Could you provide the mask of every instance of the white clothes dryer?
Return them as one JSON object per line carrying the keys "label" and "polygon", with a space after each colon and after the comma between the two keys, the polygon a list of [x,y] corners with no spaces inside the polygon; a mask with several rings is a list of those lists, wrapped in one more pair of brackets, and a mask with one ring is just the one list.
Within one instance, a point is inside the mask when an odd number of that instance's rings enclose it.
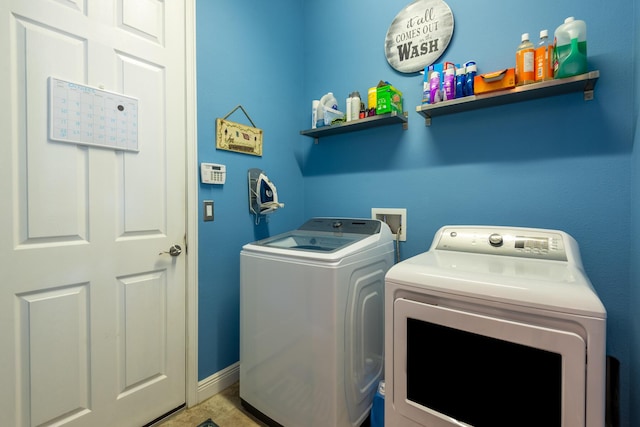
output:
{"label": "white clothes dryer", "polygon": [[509,227],[445,226],[437,232],[429,251],[396,264],[387,272],[385,294],[385,424],[394,427],[442,427],[463,426],[486,427],[602,427],[605,423],[605,346],[606,312],[583,269],[577,242],[563,231]]}
{"label": "white clothes dryer", "polygon": [[367,417],[384,367],[384,276],[393,263],[393,240],[388,226],[379,220],[336,218],[313,218],[294,231],[245,245],[240,253],[240,398],[244,407],[269,424],[290,427],[310,426],[323,427],[359,426]]}

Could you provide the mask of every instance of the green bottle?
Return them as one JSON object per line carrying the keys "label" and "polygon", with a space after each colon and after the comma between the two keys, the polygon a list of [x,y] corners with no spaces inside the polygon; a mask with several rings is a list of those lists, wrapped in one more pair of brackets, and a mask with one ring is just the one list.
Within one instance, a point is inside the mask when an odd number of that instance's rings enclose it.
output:
{"label": "green bottle", "polygon": [[553,60],[554,78],[564,78],[587,73],[587,46],[586,23],[573,17],[569,17],[555,30]]}

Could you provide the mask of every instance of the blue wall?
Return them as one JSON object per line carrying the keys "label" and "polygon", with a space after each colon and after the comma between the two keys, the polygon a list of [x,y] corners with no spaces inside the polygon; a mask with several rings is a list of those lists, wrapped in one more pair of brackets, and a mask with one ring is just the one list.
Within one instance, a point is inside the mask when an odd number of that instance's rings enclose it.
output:
{"label": "blue wall", "polygon": [[[239,254],[243,244],[293,228],[303,221],[303,176],[298,165],[299,149],[298,128],[308,116],[300,95],[303,80],[299,60],[302,49],[302,9],[298,2],[283,0],[267,2],[243,1],[207,1],[196,2],[198,161],[226,164],[227,181],[223,186],[200,184],[199,200],[214,200],[214,222],[202,222],[202,208],[198,228],[199,246],[198,297],[199,339],[198,376],[201,380],[239,361]],[[262,157],[215,149],[216,118],[223,118],[238,105],[242,105],[257,127],[264,131]],[[275,184],[281,200],[287,205],[256,226],[249,211],[247,173],[250,168],[261,168]],[[252,125],[239,108],[227,120]]]}
{"label": "blue wall", "polygon": [[[371,207],[402,207],[408,210],[408,240],[400,246],[403,259],[426,250],[436,229],[445,224],[493,224],[562,229],[573,235],[580,244],[585,268],[608,311],[608,353],[621,360],[623,426],[640,425],[640,414],[628,404],[640,395],[629,379],[640,380],[638,361],[640,322],[629,301],[640,302],[637,274],[630,266],[640,258],[634,243],[640,233],[632,219],[639,210],[635,171],[640,161],[632,146],[639,138],[637,128],[639,91],[630,71],[638,65],[638,13],[632,0],[603,4],[595,1],[539,1],[519,17],[512,14],[513,2],[498,0],[485,7],[460,0],[447,0],[455,19],[454,38],[440,61],[477,61],[481,73],[512,66],[521,33],[529,32],[535,40],[540,29],[552,31],[569,15],[588,22],[589,69],[601,70],[593,101],[586,102],[576,93],[436,118],[430,128],[414,110],[421,100],[422,75],[397,73],[384,59],[385,34],[394,17],[409,1],[397,2],[280,0],[266,5],[245,0],[217,2],[197,1],[198,136],[200,161],[225,163],[229,171],[225,186],[200,186],[200,197],[216,202],[216,221],[199,224],[199,330],[199,379],[203,379],[238,361],[238,254],[243,243],[296,227],[310,216],[369,216]],[[355,89],[363,95],[380,80],[388,80],[405,94],[404,108],[409,111],[409,130],[391,126],[323,138],[316,144],[298,132],[309,127],[311,101],[332,90],[344,108],[344,98]],[[266,135],[263,158],[215,150],[215,117],[222,117],[237,104],[242,104]],[[275,183],[286,207],[272,215],[268,224],[255,227],[247,206],[246,168],[261,167]],[[638,422],[630,423],[630,411]]]}

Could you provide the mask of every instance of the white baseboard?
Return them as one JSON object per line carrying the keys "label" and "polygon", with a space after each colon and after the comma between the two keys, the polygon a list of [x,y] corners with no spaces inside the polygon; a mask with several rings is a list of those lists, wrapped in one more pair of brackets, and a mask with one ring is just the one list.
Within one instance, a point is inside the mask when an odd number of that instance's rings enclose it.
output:
{"label": "white baseboard", "polygon": [[200,403],[206,400],[239,381],[239,361],[205,379],[198,382],[198,394],[197,403]]}

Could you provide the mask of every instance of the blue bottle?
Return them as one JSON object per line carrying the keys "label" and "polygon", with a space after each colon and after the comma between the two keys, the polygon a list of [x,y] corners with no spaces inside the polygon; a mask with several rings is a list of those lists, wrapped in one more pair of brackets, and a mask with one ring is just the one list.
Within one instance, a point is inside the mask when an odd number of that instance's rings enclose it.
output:
{"label": "blue bottle", "polygon": [[464,95],[469,96],[474,95],[474,78],[477,73],[477,67],[475,61],[470,61],[465,64],[466,72],[466,77]]}
{"label": "blue bottle", "polygon": [[455,98],[460,98],[464,96],[464,89],[466,81],[466,70],[464,66],[456,68],[456,72],[455,93]]}

